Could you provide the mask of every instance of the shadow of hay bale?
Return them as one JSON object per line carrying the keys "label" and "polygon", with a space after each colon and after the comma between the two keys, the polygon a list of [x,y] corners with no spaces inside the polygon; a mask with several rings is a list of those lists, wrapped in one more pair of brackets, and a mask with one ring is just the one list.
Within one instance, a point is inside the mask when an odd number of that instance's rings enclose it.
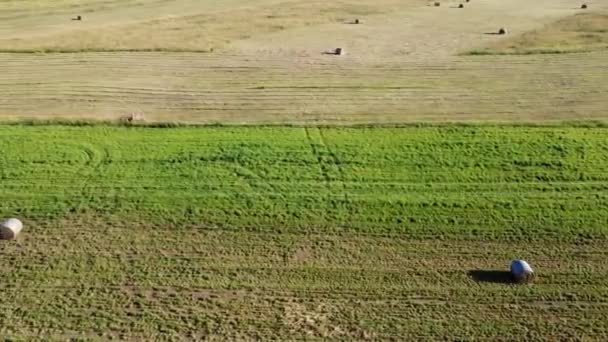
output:
{"label": "shadow of hay bale", "polygon": [[512,284],[515,283],[512,277],[512,273],[508,271],[496,270],[471,270],[468,274],[474,281],[482,283]]}

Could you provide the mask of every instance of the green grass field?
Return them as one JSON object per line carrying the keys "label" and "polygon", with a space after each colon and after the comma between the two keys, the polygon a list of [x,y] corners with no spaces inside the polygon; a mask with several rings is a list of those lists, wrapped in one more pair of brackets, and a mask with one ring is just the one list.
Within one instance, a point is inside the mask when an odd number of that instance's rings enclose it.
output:
{"label": "green grass field", "polygon": [[[27,228],[19,241],[0,243],[3,295],[0,300],[1,335],[20,338],[149,339],[229,338],[233,339],[306,338],[391,339],[541,338],[546,339],[586,338],[601,339],[607,336],[608,289],[604,285],[608,270],[606,263],[608,148],[607,129],[600,126],[431,126],[392,128],[197,127],[42,126],[0,125],[1,166],[0,215],[23,217]],[[473,280],[469,272],[507,270],[511,258],[525,257],[538,269],[538,282],[528,287]]]}
{"label": "green grass field", "polygon": [[225,228],[235,227],[262,230],[350,231],[372,233],[456,234],[460,236],[479,234],[533,237],[553,232],[563,237],[574,236],[585,232],[603,234],[606,221],[604,207],[608,162],[605,155],[606,128],[555,128],[453,127],[358,129],[288,128],[196,128],[40,127],[4,126],[0,140],[3,148],[2,197],[12,199],[2,204],[3,214],[16,213],[43,221],[74,216],[101,215],[134,222]]}

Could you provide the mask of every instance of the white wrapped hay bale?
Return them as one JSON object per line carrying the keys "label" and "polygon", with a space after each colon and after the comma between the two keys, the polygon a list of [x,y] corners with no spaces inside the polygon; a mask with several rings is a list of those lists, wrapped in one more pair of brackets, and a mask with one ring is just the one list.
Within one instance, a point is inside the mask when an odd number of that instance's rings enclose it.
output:
{"label": "white wrapped hay bale", "polygon": [[517,283],[529,283],[533,281],[535,276],[532,268],[526,261],[522,260],[512,260],[510,271],[514,281]]}
{"label": "white wrapped hay bale", "polygon": [[0,239],[7,240],[12,240],[17,238],[23,227],[23,225],[21,221],[15,218],[10,218],[0,224]]}

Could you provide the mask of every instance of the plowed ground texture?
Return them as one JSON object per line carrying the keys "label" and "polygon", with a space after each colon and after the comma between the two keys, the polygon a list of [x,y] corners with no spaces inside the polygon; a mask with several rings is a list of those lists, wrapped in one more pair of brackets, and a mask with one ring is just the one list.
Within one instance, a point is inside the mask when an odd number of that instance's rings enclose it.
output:
{"label": "plowed ground texture", "polygon": [[[23,218],[25,229],[17,241],[0,241],[0,336],[13,339],[156,340],[382,339],[405,340],[452,339],[605,340],[608,336],[607,236],[608,210],[608,129],[601,127],[430,126],[391,128],[213,127],[24,126],[0,125],[0,215]],[[536,282],[529,285],[513,285],[505,272],[513,258],[524,258],[537,270]]]}

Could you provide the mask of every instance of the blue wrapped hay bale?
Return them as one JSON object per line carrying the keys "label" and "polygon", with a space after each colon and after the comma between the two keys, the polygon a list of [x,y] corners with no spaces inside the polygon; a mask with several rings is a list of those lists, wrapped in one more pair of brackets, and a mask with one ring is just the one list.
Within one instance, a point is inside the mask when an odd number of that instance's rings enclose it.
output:
{"label": "blue wrapped hay bale", "polygon": [[511,264],[510,272],[514,282],[521,284],[530,283],[534,280],[535,276],[534,271],[530,265],[526,261],[522,260],[513,260]]}

